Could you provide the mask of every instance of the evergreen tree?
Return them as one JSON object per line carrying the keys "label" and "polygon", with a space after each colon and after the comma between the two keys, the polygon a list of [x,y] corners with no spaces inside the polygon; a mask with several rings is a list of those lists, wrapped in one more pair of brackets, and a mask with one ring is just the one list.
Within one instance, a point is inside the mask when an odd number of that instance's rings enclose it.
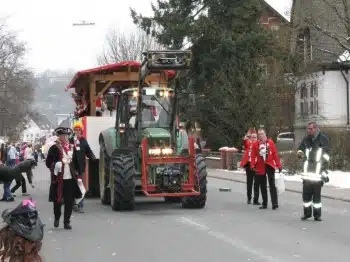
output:
{"label": "evergreen tree", "polygon": [[220,137],[219,142],[228,144],[237,143],[247,128],[262,125],[269,126],[272,112],[270,103],[275,96],[269,87],[261,82],[261,71],[259,65],[266,62],[267,58],[275,55],[277,51],[275,38],[258,23],[261,16],[261,4],[259,0],[158,0],[156,5],[152,5],[153,17],[145,17],[131,9],[131,15],[135,23],[146,32],[153,35],[160,43],[172,49],[183,49],[189,42],[193,55],[193,62],[190,75],[189,87],[195,95],[195,104],[191,112],[200,122],[204,133],[209,139],[216,136]]}

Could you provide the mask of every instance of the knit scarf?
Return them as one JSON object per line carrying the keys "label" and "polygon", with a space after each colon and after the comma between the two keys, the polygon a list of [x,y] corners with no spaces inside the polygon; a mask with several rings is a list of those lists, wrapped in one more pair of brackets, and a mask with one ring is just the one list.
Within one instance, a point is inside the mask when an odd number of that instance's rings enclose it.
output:
{"label": "knit scarf", "polygon": [[[58,188],[57,193],[57,202],[59,203],[63,203],[63,177],[65,166],[64,162],[63,164],[62,162],[62,172],[61,174],[57,176],[57,184]],[[65,144],[61,144],[61,148],[59,151],[60,156],[59,157],[60,160],[63,161],[64,155],[68,155],[68,152],[70,152],[70,144],[68,143],[63,143]],[[69,169],[69,166],[68,167]]]}

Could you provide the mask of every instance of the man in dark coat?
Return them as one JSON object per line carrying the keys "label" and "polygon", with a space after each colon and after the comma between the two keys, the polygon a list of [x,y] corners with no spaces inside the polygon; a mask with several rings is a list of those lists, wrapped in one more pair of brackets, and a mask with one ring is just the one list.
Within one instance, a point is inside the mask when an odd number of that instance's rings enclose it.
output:
{"label": "man in dark coat", "polygon": [[58,138],[55,144],[51,146],[48,152],[46,160],[46,166],[50,169],[51,175],[51,182],[49,196],[49,201],[53,202],[54,214],[55,218],[54,223],[54,227],[59,227],[59,222],[61,215],[61,207],[64,203],[64,228],[69,230],[71,229],[70,220],[72,212],[73,204],[75,198],[81,198],[82,196],[78,183],[81,178],[74,168],[72,161],[72,147],[68,142],[68,136],[70,133],[70,129],[61,127],[58,127],[55,131]]}
{"label": "man in dark coat", "polygon": [[[83,133],[83,126],[80,122],[76,122],[73,127],[75,135],[71,142],[72,143],[74,144],[73,153],[73,157],[72,161],[75,169],[81,177],[83,177],[85,172],[85,169],[86,157],[91,160],[96,160],[96,158],[91,149],[86,139],[84,138]],[[84,203],[84,200],[81,200],[79,204],[74,206],[74,210],[81,213],[84,213],[83,207]]]}
{"label": "man in dark coat", "polygon": [[33,160],[29,159],[20,163],[13,168],[7,167],[6,166],[0,167],[0,180],[4,182],[4,193],[3,197],[0,201],[5,201],[10,202],[14,201],[14,199],[10,190],[10,186],[13,180],[20,181],[21,181],[22,177],[22,173],[26,172],[31,172],[32,168],[38,164]]}
{"label": "man in dark coat", "polygon": [[[27,193],[27,186],[25,178],[22,174],[20,180],[16,180],[16,184],[11,190],[12,196],[16,197],[15,192],[19,187],[22,187],[22,196],[29,196],[29,193]],[[27,169],[29,170],[25,171],[26,175],[28,179],[29,184],[31,184],[34,189],[33,181],[32,183],[33,174],[32,169]],[[37,165],[37,161],[33,159],[30,159],[23,161],[19,164],[29,162],[36,166]],[[35,161],[35,165],[34,163]]]}

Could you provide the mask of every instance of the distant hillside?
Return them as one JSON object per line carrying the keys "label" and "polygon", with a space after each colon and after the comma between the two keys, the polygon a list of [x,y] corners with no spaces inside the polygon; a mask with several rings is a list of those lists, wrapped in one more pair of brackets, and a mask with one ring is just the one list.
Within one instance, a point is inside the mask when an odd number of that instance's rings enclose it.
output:
{"label": "distant hillside", "polygon": [[33,109],[36,111],[45,114],[52,123],[57,123],[56,114],[69,113],[73,113],[75,106],[73,101],[69,93],[64,90],[72,78],[74,74],[74,70],[70,70],[66,72],[46,71],[41,74],[36,76],[35,99],[34,98]]}

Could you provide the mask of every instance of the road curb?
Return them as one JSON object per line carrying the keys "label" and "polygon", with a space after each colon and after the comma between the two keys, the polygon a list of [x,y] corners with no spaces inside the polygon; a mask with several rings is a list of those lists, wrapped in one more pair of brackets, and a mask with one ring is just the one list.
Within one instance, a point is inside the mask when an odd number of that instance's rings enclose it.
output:
{"label": "road curb", "polygon": [[[213,178],[217,179],[231,181],[246,184],[246,182],[238,179],[226,178],[218,176],[209,175],[207,176]],[[322,195],[323,198],[334,200],[345,202],[349,202],[350,204],[350,199],[337,197],[332,196],[328,195]],[[286,188],[287,193],[288,192],[297,193],[301,194],[303,192],[299,190],[289,189]]]}

